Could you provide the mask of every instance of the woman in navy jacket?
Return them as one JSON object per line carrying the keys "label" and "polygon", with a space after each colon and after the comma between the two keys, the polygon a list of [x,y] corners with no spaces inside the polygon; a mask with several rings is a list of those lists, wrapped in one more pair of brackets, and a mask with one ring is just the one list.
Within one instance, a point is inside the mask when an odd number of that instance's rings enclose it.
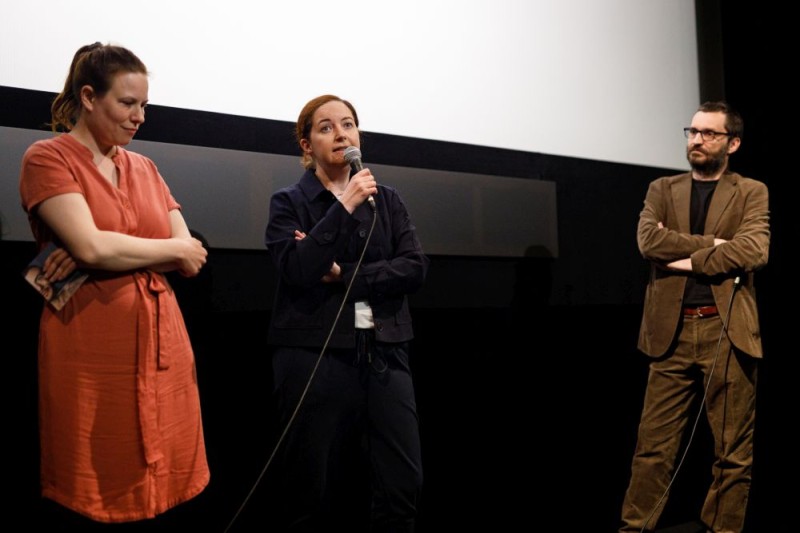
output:
{"label": "woman in navy jacket", "polygon": [[299,115],[295,130],[305,172],[296,184],[275,192],[271,198],[265,242],[278,272],[278,283],[268,337],[273,359],[274,387],[281,426],[288,429],[281,453],[280,512],[288,531],[356,530],[359,524],[368,524],[372,531],[413,531],[422,479],[419,433],[412,378],[409,366],[409,346],[413,333],[407,295],[421,288],[429,265],[402,199],[394,188],[378,184],[369,169],[353,170],[344,156],[346,148],[360,146],[357,112],[350,103],[330,94],[309,101]]}

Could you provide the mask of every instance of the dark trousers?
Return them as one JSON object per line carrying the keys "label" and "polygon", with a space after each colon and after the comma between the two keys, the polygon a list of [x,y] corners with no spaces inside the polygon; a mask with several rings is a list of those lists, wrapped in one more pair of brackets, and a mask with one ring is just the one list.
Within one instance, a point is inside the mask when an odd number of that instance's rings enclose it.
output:
{"label": "dark trousers", "polygon": [[715,459],[712,468],[713,479],[701,511],[701,517],[706,526],[716,533],[733,533],[742,531],[751,483],[757,364],[755,359],[734,349],[725,335],[720,336],[722,324],[719,316],[704,318],[684,318],[674,346],[669,354],[651,363],[629,486],[623,503],[621,532],[638,531],[646,525],[648,531],[655,528],[666,501],[665,493],[673,475],[683,434],[697,415],[689,412],[695,398],[707,389],[704,408],[713,434]]}
{"label": "dark trousers", "polygon": [[299,409],[287,432],[282,447],[277,455],[278,485],[275,490],[282,531],[332,531],[413,532],[422,481],[422,470],[418,421],[411,373],[409,368],[407,343],[391,344],[376,342],[371,330],[357,330],[357,349],[327,351],[320,360],[318,349],[280,347],[273,353],[274,390],[278,403],[280,431],[285,428],[302,397]]}

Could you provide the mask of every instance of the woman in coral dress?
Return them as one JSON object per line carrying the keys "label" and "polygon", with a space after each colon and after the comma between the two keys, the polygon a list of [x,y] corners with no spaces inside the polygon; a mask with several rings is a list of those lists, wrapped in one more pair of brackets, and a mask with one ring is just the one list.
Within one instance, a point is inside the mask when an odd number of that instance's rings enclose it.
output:
{"label": "woman in coral dress", "polygon": [[207,252],[201,242],[191,236],[178,205],[151,159],[124,149],[143,122],[148,96],[148,72],[139,58],[123,47],[96,43],[77,50],[63,90],[52,105],[53,131],[66,131],[31,145],[23,157],[20,180],[21,201],[40,249],[51,241],[69,253],[67,260],[46,262],[45,273],[55,280],[76,266],[90,275],[59,311],[47,303],[41,314],[38,358],[42,496],[98,522],[124,522],[150,518],[200,494],[209,480],[193,351],[178,304],[164,273],[175,270],[194,277],[206,262]]}

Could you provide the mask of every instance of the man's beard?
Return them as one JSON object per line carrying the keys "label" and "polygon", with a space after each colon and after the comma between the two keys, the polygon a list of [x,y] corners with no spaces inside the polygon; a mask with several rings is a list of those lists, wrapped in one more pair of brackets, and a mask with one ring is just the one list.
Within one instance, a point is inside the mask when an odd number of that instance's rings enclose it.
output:
{"label": "man's beard", "polygon": [[725,168],[727,161],[726,152],[722,150],[716,153],[701,152],[707,157],[702,161],[694,161],[691,156],[691,151],[687,151],[687,159],[689,162],[692,169],[699,174],[707,176],[713,176],[721,170]]}

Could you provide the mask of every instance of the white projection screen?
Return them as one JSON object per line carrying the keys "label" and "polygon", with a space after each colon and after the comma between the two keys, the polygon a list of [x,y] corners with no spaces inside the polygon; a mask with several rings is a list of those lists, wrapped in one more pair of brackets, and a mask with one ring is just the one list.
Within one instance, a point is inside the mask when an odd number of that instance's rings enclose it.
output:
{"label": "white projection screen", "polygon": [[[686,169],[681,129],[700,102],[694,0],[405,0],[401,2],[354,1],[338,3],[317,0],[274,2],[185,0],[161,1],[142,0],[132,5],[86,0],[77,4],[55,0],[5,1],[0,22],[0,86],[58,93],[76,48],[95,41],[124,45],[134,51],[150,69],[150,103],[156,105],[292,123],[305,102],[319,94],[334,93],[355,103],[364,131],[428,140],[659,168]],[[467,222],[475,228],[461,242],[452,240],[454,228],[431,253],[469,255],[476,245],[485,246],[480,255],[521,255],[524,246],[541,245],[557,256],[555,189],[553,183],[460,173],[404,172],[397,168],[381,168],[408,201],[424,241],[441,238],[428,229],[442,213],[432,202],[430,191],[466,187],[455,195],[480,204],[483,218],[494,198],[514,198],[513,206],[524,206],[527,194],[538,208],[522,209],[512,218],[504,205],[493,219]],[[193,218],[212,236],[234,248],[260,248],[268,194],[276,186],[275,169],[287,167],[280,179],[290,182],[300,176],[296,158],[278,157],[260,182],[255,166],[236,178],[257,184],[254,189],[224,181],[218,172],[182,176],[172,165],[188,158],[184,150],[172,157],[161,147],[134,142],[131,148],[153,155],[169,183],[178,188],[179,201],[205,187],[209,195],[196,199],[195,206],[216,198],[222,205],[191,213],[192,201],[183,201]],[[31,135],[3,127],[2,213],[6,240],[31,238],[20,211],[16,186],[19,150]],[[490,237],[503,234],[503,224],[540,228],[512,243]],[[232,205],[241,218],[252,212],[245,228],[231,215],[220,214]],[[424,174],[427,189],[414,191],[414,181],[402,177]],[[247,166],[251,153],[232,164]],[[241,198],[220,198],[220,194],[241,194]],[[466,206],[462,214],[469,217],[473,208]],[[521,187],[506,193],[508,184]],[[236,157],[225,153],[220,161]]]}

